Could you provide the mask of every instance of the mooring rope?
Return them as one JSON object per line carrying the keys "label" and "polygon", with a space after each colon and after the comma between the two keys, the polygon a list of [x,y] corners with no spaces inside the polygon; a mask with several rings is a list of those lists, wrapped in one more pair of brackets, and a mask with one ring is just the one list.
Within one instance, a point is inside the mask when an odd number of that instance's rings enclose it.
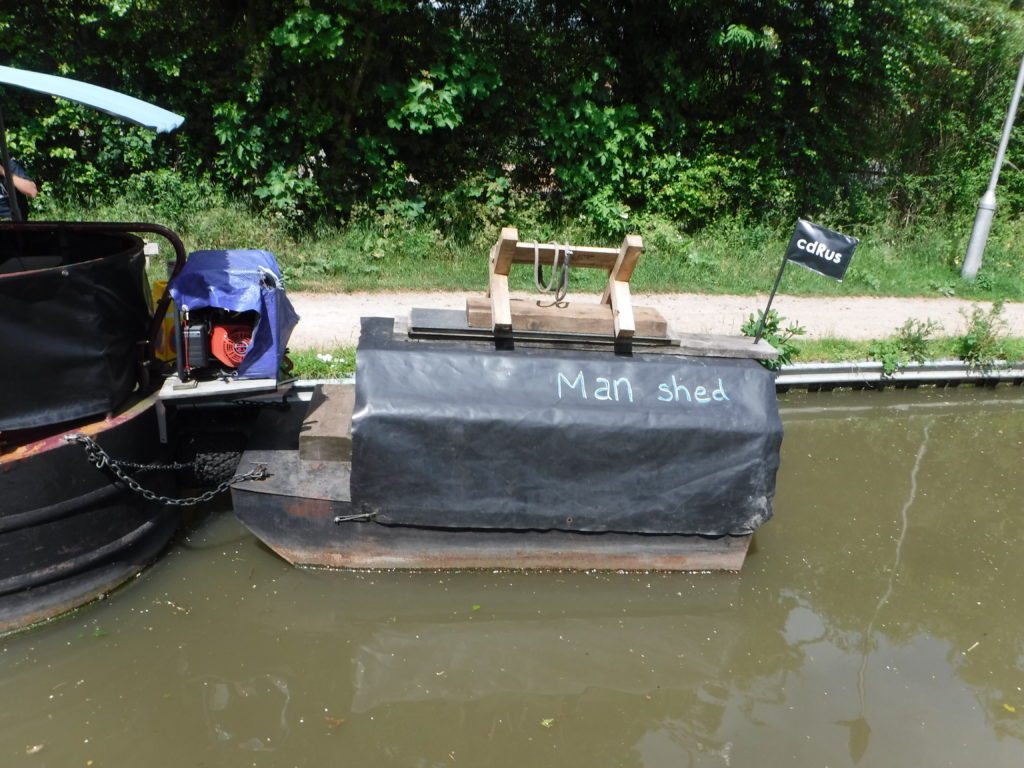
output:
{"label": "mooring rope", "polygon": [[[543,267],[540,261],[540,245],[537,241],[533,241],[534,253],[534,282],[537,290],[543,293],[554,293],[554,300],[548,304],[542,304],[538,301],[538,306],[554,306],[563,304],[568,288],[570,266],[573,252],[570,247],[568,241],[563,247],[553,240],[550,244],[554,250],[551,280],[545,284],[543,273]],[[560,253],[564,254],[560,259]]]}

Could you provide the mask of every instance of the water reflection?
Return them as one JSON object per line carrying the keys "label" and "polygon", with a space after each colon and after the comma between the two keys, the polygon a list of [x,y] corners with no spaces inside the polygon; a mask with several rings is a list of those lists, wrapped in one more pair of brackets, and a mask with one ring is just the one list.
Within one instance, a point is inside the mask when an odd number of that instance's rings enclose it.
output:
{"label": "water reflection", "polygon": [[[905,679],[900,695],[928,691],[950,708],[959,698],[948,691],[951,671],[972,687],[955,686],[957,692],[983,693],[985,700],[964,700],[947,721],[949,749],[935,751],[936,764],[959,764],[951,755],[973,741],[953,743],[964,730],[994,726],[996,738],[1024,736],[1015,717],[1011,734],[1003,729],[1021,697],[1019,660],[1004,656],[1001,673],[988,666],[988,683],[978,690],[961,667],[980,646],[981,626],[1010,626],[1018,633],[1022,625],[1004,612],[1019,601],[1019,526],[1006,514],[1017,506],[1024,423],[1018,398],[999,394],[937,392],[922,401],[890,396],[841,418],[823,421],[812,414],[794,414],[787,440],[809,427],[828,443],[833,464],[857,468],[855,479],[843,471],[830,473],[834,491],[845,499],[837,508],[874,525],[847,526],[833,517],[835,532],[846,539],[840,547],[822,549],[834,557],[829,565],[808,560],[813,575],[802,592],[825,624],[825,633],[844,654],[859,647],[856,716],[836,719],[849,733],[847,745],[850,762],[859,763],[872,748],[872,722],[892,727],[894,679]],[[907,737],[925,729],[939,705],[926,695],[921,698],[920,719],[908,724]],[[892,663],[891,658],[909,652],[911,661]],[[979,758],[967,751],[962,761],[976,763]],[[919,663],[929,653],[935,658],[929,665]],[[840,576],[846,580],[845,588],[833,581]],[[800,518],[810,525],[821,518]],[[1019,643],[1014,638],[1003,651]]]}
{"label": "water reflection", "polygon": [[202,681],[203,711],[209,739],[218,742],[235,742],[240,749],[259,751],[272,751],[276,743],[285,741],[290,729],[287,711],[291,697],[287,681],[279,675],[266,673],[240,681],[235,681],[213,678]]}
{"label": "water reflection", "polygon": [[1024,399],[1016,389],[985,391],[794,396],[782,404],[786,431],[775,518],[759,531],[743,574],[327,573],[292,569],[246,535],[228,515],[212,515],[130,588],[68,620],[0,641],[0,696],[10,705],[0,708],[0,753],[3,765],[289,766],[613,765],[632,766],[859,765],[1019,765],[1024,737],[1024,632],[1019,502],[1024,452]]}
{"label": "water reflection", "polygon": [[877,604],[864,634],[861,666],[858,673],[857,686],[860,706],[858,718],[838,722],[849,729],[849,751],[851,759],[855,764],[859,764],[865,753],[870,741],[871,729],[866,717],[866,674],[871,640],[874,636],[874,628],[880,612],[887,603],[892,594],[896,577],[900,569],[903,546],[907,535],[909,519],[908,514],[917,497],[918,485],[918,473],[927,448],[929,432],[932,423],[928,422],[924,426],[922,439],[911,468],[909,482],[909,496],[900,511],[900,529],[895,544],[894,562],[889,569],[889,575],[885,590]]}

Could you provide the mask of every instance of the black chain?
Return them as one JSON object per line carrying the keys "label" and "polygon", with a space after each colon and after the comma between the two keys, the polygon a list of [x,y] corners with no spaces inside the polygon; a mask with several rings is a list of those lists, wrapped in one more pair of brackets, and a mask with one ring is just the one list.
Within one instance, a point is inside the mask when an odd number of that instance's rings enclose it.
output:
{"label": "black chain", "polygon": [[142,471],[187,469],[194,467],[194,463],[141,464],[114,460],[93,438],[80,434],[71,434],[63,437],[66,442],[76,442],[83,445],[90,461],[99,469],[107,467],[131,490],[149,501],[154,501],[173,506],[191,506],[208,501],[227,490],[235,483],[247,480],[264,480],[268,475],[266,465],[256,464],[254,469],[247,473],[234,476],[222,482],[214,488],[198,496],[185,498],[177,498],[160,495],[144,487],[134,478],[125,472],[124,468],[134,469]]}

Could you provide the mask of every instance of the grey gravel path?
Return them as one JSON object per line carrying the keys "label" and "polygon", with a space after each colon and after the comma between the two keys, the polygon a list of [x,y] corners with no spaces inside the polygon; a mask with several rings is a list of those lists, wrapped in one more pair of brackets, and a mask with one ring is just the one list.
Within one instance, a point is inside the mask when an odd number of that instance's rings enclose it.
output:
{"label": "grey gravel path", "polygon": [[[815,298],[778,295],[772,305],[784,318],[797,321],[807,329],[807,338],[836,337],[854,339],[868,339],[889,336],[909,318],[939,321],[947,335],[962,333],[965,326],[964,312],[969,313],[974,303],[987,310],[991,303],[948,298],[835,297]],[[289,296],[301,318],[289,343],[292,349],[328,349],[355,344],[358,338],[359,318],[365,316],[403,316],[413,307],[463,309],[468,298],[482,293],[369,293],[331,294],[290,292]],[[657,308],[676,332],[735,334],[749,315],[764,307],[768,296],[724,296],[692,294],[634,294],[632,303]],[[1011,334],[1024,337],[1024,303],[1007,303],[1004,313]],[[576,294],[569,296],[570,301],[597,302],[597,295]],[[526,298],[530,294],[515,294]]]}

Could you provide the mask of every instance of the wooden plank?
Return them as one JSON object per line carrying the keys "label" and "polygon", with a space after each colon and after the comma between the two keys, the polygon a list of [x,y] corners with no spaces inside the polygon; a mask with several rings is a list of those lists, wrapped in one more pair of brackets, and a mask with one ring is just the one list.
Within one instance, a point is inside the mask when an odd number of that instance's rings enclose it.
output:
{"label": "wooden plank", "polygon": [[[619,254],[619,249],[570,245],[568,249],[572,250],[571,267],[594,268],[610,270],[614,266]],[[560,264],[565,248],[565,244],[537,243],[535,252],[535,244],[531,242],[518,242],[515,246],[511,264],[535,264],[535,255],[542,265],[548,266],[552,265],[556,251],[559,253]]]}
{"label": "wooden plank", "polygon": [[644,250],[643,242],[641,237],[634,234],[630,234],[625,236],[620,252],[620,261],[617,261],[616,267],[612,274],[614,278],[625,282],[629,282],[636,265]]}
{"label": "wooden plank", "polygon": [[609,280],[601,299],[601,303],[610,303],[612,285],[612,281],[620,281],[628,283],[643,250],[642,238],[636,235],[626,235],[619,250],[615,263],[609,273]]}
{"label": "wooden plank", "polygon": [[[613,337],[616,333],[616,325],[611,306],[607,304],[585,303],[570,303],[563,307],[551,306],[539,306],[537,300],[511,299],[510,304],[510,321],[512,330],[529,331],[547,331],[565,333],[583,333]],[[659,311],[649,307],[632,307],[634,334],[651,338],[668,338],[668,323]],[[469,298],[467,302],[467,325],[476,328],[492,328],[491,305],[486,298]]]}
{"label": "wooden plank", "polygon": [[351,461],[352,449],[351,424],[355,401],[355,385],[320,385],[314,390],[308,413],[299,434],[299,455],[303,461],[335,461],[340,462]]}
{"label": "wooden plank", "polygon": [[507,227],[502,229],[501,235],[498,241],[490,250],[489,265],[488,296],[490,300],[492,319],[491,327],[495,335],[502,335],[511,331],[512,327],[511,311],[509,305],[508,276],[518,236],[518,229]]}
{"label": "wooden plank", "polygon": [[489,285],[489,299],[483,300],[488,306],[488,318],[487,327],[491,327],[495,333],[511,331],[513,327],[513,319],[509,296],[508,279],[507,275],[491,274]]}
{"label": "wooden plank", "polygon": [[611,281],[609,285],[610,289],[610,301],[613,320],[614,334],[617,339],[631,338],[636,333],[636,327],[628,283],[621,281]]}
{"label": "wooden plank", "polygon": [[[407,318],[395,318],[394,336],[422,340],[438,340],[449,339],[493,343],[495,336],[489,325],[469,327],[466,309],[456,310],[413,308]],[[582,334],[578,333],[520,329],[509,332],[518,345],[531,346],[556,344],[563,349],[580,349],[594,351],[595,345],[612,346],[617,340],[610,334]],[[665,337],[653,337],[635,336],[630,340],[632,344],[645,347],[650,345],[671,346],[678,343],[671,329]],[[485,312],[484,323],[488,319]]]}
{"label": "wooden plank", "polygon": [[712,357],[743,358],[761,360],[772,360],[777,359],[779,352],[763,339],[755,345],[751,337],[738,335],[734,336],[703,334],[682,333],[677,335],[678,345],[665,351],[659,347],[644,348],[644,354],[668,354]]}
{"label": "wooden plank", "polygon": [[495,274],[495,268],[498,246],[496,243],[489,251],[488,266],[489,271],[487,297],[491,297],[491,284],[493,281]]}
{"label": "wooden plank", "polygon": [[518,236],[518,230],[513,227],[504,227],[499,239],[491,253],[491,273],[507,276],[517,248]]}

